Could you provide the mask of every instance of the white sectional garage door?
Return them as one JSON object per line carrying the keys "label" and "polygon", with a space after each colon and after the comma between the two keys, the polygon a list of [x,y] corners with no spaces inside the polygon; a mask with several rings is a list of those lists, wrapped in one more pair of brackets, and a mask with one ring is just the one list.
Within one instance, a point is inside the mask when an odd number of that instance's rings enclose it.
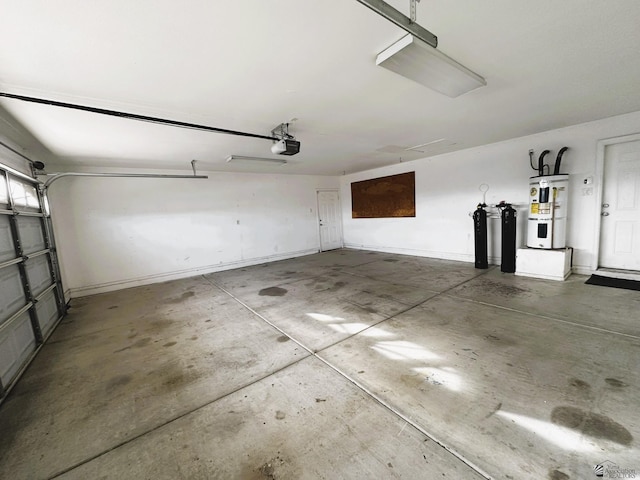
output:
{"label": "white sectional garage door", "polygon": [[64,312],[65,308],[53,238],[50,219],[42,204],[42,199],[35,180],[0,166],[0,399],[4,396],[17,377],[22,368],[29,362],[39,345],[43,343]]}

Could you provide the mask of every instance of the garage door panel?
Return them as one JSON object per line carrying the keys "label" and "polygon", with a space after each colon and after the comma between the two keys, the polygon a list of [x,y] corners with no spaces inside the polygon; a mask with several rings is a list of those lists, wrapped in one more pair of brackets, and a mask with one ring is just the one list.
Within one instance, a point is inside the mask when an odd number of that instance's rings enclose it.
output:
{"label": "garage door panel", "polygon": [[51,275],[47,255],[40,255],[40,256],[30,259],[26,263],[26,268],[32,295],[37,296],[54,283]]}
{"label": "garage door panel", "polygon": [[5,175],[1,172],[0,173],[0,208],[7,208],[8,206],[8,193]]}
{"label": "garage door panel", "polygon": [[30,318],[28,311],[21,315],[4,328],[0,329],[0,378],[3,385],[7,385],[11,382],[22,366],[36,349],[36,341],[34,336]]}
{"label": "garage door panel", "polygon": [[54,289],[41,298],[36,305],[37,316],[42,335],[46,337],[55,324],[58,317],[58,311],[56,299],[56,293]]}
{"label": "garage door panel", "polygon": [[46,245],[43,232],[41,219],[38,217],[18,217],[17,221],[20,238],[23,251],[26,254],[37,252],[45,249]]}
{"label": "garage door panel", "polygon": [[33,359],[38,347],[51,333],[65,310],[63,300],[60,295],[62,287],[57,278],[57,260],[53,246],[53,234],[50,220],[42,210],[38,181],[12,171],[7,171],[2,159],[3,151],[0,147],[0,401],[17,380],[19,372]]}
{"label": "garage door panel", "polygon": [[0,215],[0,262],[2,262],[16,258],[15,247],[13,242],[11,229],[9,215]]}
{"label": "garage door panel", "polygon": [[27,302],[24,292],[20,276],[19,269],[16,264],[0,269],[0,325],[10,318],[14,314],[22,308]]}
{"label": "garage door panel", "polygon": [[14,178],[10,177],[9,183],[11,195],[15,209],[22,211],[35,212],[40,210],[40,204],[36,188],[33,184]]}

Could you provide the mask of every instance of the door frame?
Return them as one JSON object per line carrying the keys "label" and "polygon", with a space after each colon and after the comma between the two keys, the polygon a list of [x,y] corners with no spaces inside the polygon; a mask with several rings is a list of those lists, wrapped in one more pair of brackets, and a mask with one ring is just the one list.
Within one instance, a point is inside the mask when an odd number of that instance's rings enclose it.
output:
{"label": "door frame", "polygon": [[338,212],[340,227],[340,248],[344,247],[344,227],[342,215],[342,205],[340,193],[340,189],[324,188],[317,188],[316,191],[316,209],[317,225],[319,252],[322,252],[322,242],[320,226],[320,216],[319,193],[322,192],[336,192],[338,201]]}
{"label": "door frame", "polygon": [[598,184],[595,190],[596,208],[594,248],[594,255],[591,267],[594,272],[600,269],[600,245],[602,221],[601,209],[604,185],[604,168],[606,148],[608,146],[636,141],[640,141],[640,133],[628,135],[603,139],[597,142],[596,167],[596,176]]}

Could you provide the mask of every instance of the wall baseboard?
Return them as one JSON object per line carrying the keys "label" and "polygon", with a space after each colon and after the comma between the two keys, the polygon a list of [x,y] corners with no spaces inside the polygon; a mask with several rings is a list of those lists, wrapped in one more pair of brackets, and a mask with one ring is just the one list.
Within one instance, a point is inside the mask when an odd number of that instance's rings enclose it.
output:
{"label": "wall baseboard", "polygon": [[591,267],[583,266],[573,266],[572,269],[572,273],[580,275],[589,275],[589,276],[595,273],[595,272]]}
{"label": "wall baseboard", "polygon": [[[459,261],[469,263],[475,263],[475,255],[471,254],[461,254],[449,252],[441,252],[417,249],[400,248],[396,247],[376,246],[346,243],[345,243],[343,248],[347,248],[359,250],[367,250],[386,253],[400,254],[438,259],[446,260]],[[488,257],[489,264],[496,265],[500,264],[500,257]]]}
{"label": "wall baseboard", "polygon": [[65,298],[76,298],[119,290],[129,288],[179,279],[227,270],[266,263],[318,253],[318,248],[300,251],[283,253],[267,256],[206,266],[183,270],[151,275],[105,283],[79,287],[68,288],[65,294]]}

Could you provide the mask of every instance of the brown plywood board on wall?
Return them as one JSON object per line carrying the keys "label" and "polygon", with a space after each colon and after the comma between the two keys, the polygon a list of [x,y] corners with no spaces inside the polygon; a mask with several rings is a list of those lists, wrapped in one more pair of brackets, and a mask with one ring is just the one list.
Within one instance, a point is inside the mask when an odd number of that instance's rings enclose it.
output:
{"label": "brown plywood board on wall", "polygon": [[415,202],[415,171],[402,174],[388,176],[351,183],[352,209],[352,218],[376,218],[399,217],[415,217],[416,213]]}

